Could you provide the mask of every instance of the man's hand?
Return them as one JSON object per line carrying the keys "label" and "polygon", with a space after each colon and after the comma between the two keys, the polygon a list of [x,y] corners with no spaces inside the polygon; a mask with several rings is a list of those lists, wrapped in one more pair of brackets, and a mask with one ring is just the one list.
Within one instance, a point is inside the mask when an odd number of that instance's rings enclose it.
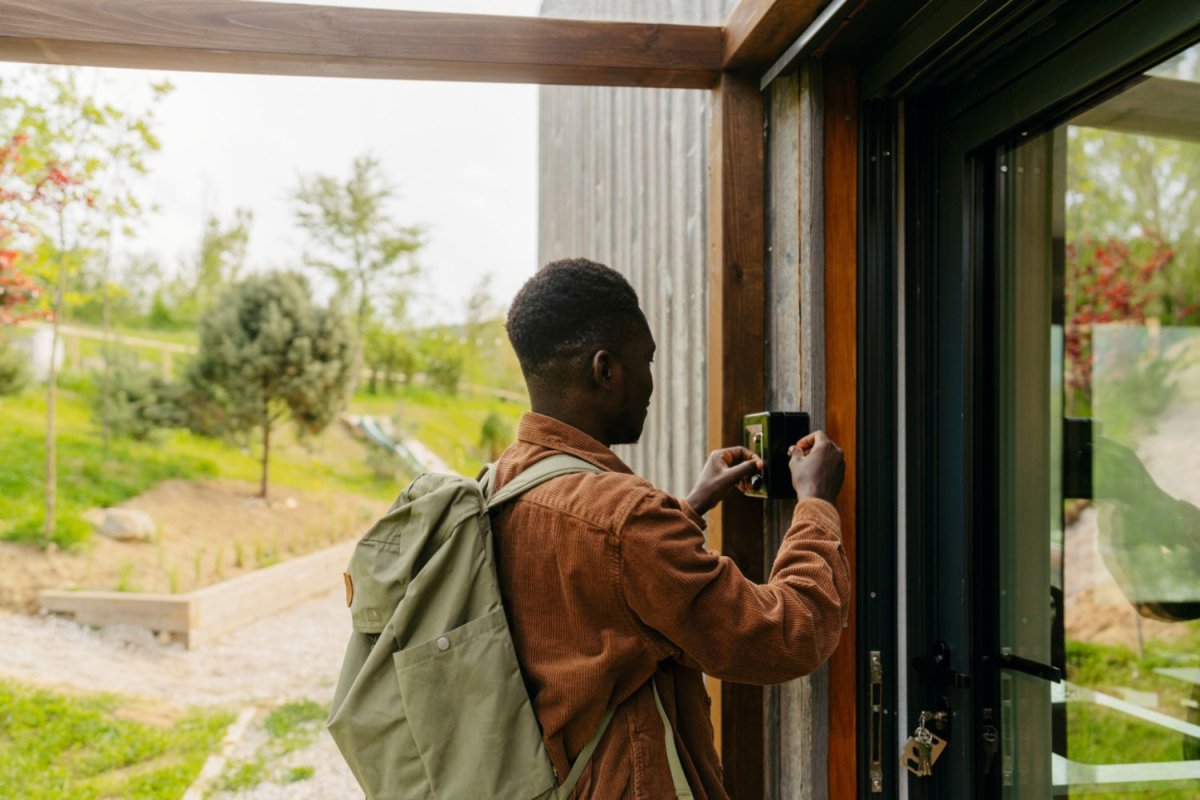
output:
{"label": "man's hand", "polygon": [[742,491],[748,490],[750,477],[763,469],[762,460],[756,457],[755,452],[743,447],[731,447],[713,451],[709,456],[693,489],[687,497],[687,502],[698,514],[703,515],[721,501],[736,487]]}
{"label": "man's hand", "polygon": [[793,486],[799,500],[812,497],[822,499],[831,503],[835,501],[843,482],[845,471],[844,457],[840,448],[821,431],[816,431],[802,439],[790,449],[791,457],[789,463]]}

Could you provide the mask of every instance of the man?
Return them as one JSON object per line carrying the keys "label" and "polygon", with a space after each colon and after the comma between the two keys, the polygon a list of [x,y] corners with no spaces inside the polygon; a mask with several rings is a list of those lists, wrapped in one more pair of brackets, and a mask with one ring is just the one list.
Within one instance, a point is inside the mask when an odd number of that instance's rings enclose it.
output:
{"label": "man", "polygon": [[519,291],[508,314],[507,329],[528,385],[533,411],[522,418],[516,440],[497,462],[497,489],[535,462],[560,452],[582,458],[605,471],[562,476],[534,489],[500,510],[494,521],[500,585],[519,659],[549,755],[563,777],[611,707],[617,709],[572,795],[577,798],[659,798],[675,796],[651,680],[661,696],[690,789],[698,800],[725,797],[702,673],[735,683],[774,684],[811,672],[830,656],[844,626],[850,588],[837,513],[831,504],[840,489],[845,467],[840,450],[820,432],[797,443],[790,465],[799,503],[766,585],[748,581],[731,560],[705,549],[703,515],[762,466],[750,451],[737,447],[713,452],[687,500],[670,497],[633,473],[608,447],[639,440],[653,389],[651,366],[655,344],[633,288],[614,270],[581,259],[548,263]]}

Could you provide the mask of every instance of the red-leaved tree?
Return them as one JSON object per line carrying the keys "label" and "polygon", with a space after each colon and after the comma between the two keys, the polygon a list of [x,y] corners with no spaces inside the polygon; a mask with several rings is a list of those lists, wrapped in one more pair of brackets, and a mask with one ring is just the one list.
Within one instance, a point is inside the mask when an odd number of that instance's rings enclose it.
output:
{"label": "red-leaved tree", "polygon": [[17,134],[0,143],[0,326],[12,326],[27,319],[44,317],[46,312],[38,307],[41,291],[34,279],[19,269],[19,263],[24,254],[19,240],[33,232],[29,219],[29,207],[39,200],[40,189],[37,183],[31,184],[22,176],[25,165],[23,150],[29,138],[23,134]]}
{"label": "red-leaved tree", "polygon": [[1087,394],[1091,386],[1094,359],[1092,334],[1094,325],[1117,322],[1146,323],[1147,307],[1155,298],[1152,280],[1172,262],[1176,252],[1153,231],[1143,231],[1143,236],[1129,240],[1111,237],[1100,240],[1088,236],[1066,245],[1066,301],[1065,350],[1068,364],[1066,379],[1068,389]]}

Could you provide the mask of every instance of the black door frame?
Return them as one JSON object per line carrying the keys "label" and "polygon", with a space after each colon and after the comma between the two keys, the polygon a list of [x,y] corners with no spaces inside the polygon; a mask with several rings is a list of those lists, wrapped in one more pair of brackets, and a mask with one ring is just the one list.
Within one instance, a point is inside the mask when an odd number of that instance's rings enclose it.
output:
{"label": "black door frame", "polygon": [[[946,0],[938,6],[962,12],[917,16],[894,38],[899,44],[863,70],[863,108],[860,116],[859,459],[859,697],[870,698],[870,652],[883,652],[883,664],[895,664],[897,620],[885,601],[895,597],[896,459],[902,457],[906,473],[907,651],[921,666],[895,665],[907,687],[909,719],[945,704],[953,712],[949,747],[929,779],[910,779],[894,766],[904,734],[894,735],[895,701],[887,699],[882,751],[885,791],[872,793],[871,764],[881,744],[873,739],[871,703],[859,703],[860,798],[895,797],[897,782],[908,780],[910,798],[1000,797],[999,755],[985,776],[979,712],[997,706],[999,676],[991,657],[997,650],[998,477],[995,450],[994,282],[998,263],[998,162],[1003,145],[1048,129],[1120,89],[1147,68],[1200,39],[1200,19],[1179,0],[1106,0],[1037,2]],[[906,451],[897,454],[896,264],[905,258]],[[899,126],[904,129],[905,153],[895,149]],[[944,660],[933,660],[936,642],[945,642]],[[897,185],[898,157],[903,159],[904,186]],[[897,226],[903,226],[903,254],[897,243]],[[897,219],[901,191],[905,219]]]}

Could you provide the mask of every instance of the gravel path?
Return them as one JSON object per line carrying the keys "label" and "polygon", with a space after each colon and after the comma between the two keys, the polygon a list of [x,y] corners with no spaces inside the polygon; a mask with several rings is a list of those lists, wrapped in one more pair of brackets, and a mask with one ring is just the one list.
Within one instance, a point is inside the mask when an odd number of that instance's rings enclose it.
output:
{"label": "gravel path", "polygon": [[[138,628],[119,627],[96,630],[54,617],[32,617],[0,611],[0,676],[43,686],[93,692],[112,692],[177,706],[200,705],[239,709],[251,705],[261,709],[254,724],[232,755],[232,761],[252,759],[261,741],[261,721],[270,709],[285,702],[308,698],[325,706],[329,703],[349,631],[349,618],[340,589],[233,632],[190,653],[177,644],[160,644],[150,633]],[[311,778],[286,785],[264,783],[245,793],[214,795],[225,800],[267,800],[271,798],[338,800],[361,800],[362,794],[330,739],[322,731],[312,746],[288,755],[279,767],[310,766],[316,770]]]}

